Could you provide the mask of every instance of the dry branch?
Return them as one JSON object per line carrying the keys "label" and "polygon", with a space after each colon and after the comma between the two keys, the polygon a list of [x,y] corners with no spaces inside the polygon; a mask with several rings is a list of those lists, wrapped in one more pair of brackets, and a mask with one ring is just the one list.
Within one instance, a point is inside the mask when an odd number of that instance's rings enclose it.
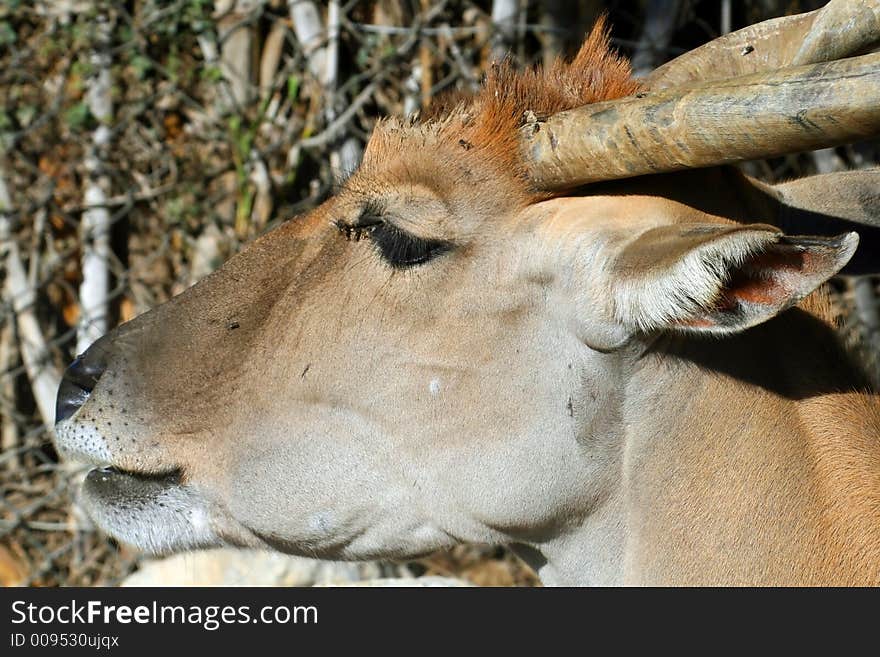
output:
{"label": "dry branch", "polygon": [[[295,34],[307,57],[309,70],[318,81],[327,99],[325,114],[328,125],[322,134],[321,144],[334,141],[341,132],[333,126],[344,126],[357,110],[351,111],[357,103],[352,103],[343,115],[337,118],[334,102],[338,73],[338,41],[340,21],[340,8],[337,0],[332,0],[328,5],[328,27],[325,31],[317,5],[309,0],[290,0],[289,6]],[[331,169],[337,179],[352,172],[359,162],[361,154],[360,144],[355,137],[348,137],[340,147],[331,153]],[[317,145],[318,141],[313,138],[296,145],[291,149],[291,153],[298,148]],[[293,156],[289,154],[288,161],[296,161]],[[338,121],[343,117],[349,117],[344,121]]]}
{"label": "dry branch", "polygon": [[99,123],[92,136],[92,141],[85,156],[86,183],[84,193],[84,203],[88,209],[84,212],[81,225],[82,259],[82,282],[79,289],[80,307],[80,321],[77,334],[77,353],[83,353],[93,342],[107,331],[108,295],[110,284],[109,264],[111,219],[106,201],[110,184],[104,161],[111,139],[110,123],[113,111],[112,99],[111,58],[109,54],[109,45],[111,28],[107,15],[100,15],[96,23],[96,45],[90,57],[97,73],[88,80],[87,100],[90,111]]}
{"label": "dry branch", "polygon": [[56,393],[61,379],[60,374],[51,361],[49,351],[34,311],[36,296],[34,289],[29,283],[20,255],[18,247],[11,233],[10,221],[7,213],[12,206],[4,176],[0,173],[0,241],[6,245],[6,265],[5,296],[10,302],[15,313],[21,355],[37,406],[44,424],[50,432],[54,424]]}
{"label": "dry branch", "polygon": [[[6,321],[0,328],[0,394],[2,398],[0,402],[3,408],[2,417],[0,421],[0,452],[6,452],[12,450],[18,445],[19,439],[18,425],[10,409],[15,408],[15,383],[14,378],[10,373],[14,366],[17,354],[15,342],[14,322]],[[14,465],[17,460],[14,456],[12,462]]]}
{"label": "dry branch", "polygon": [[[197,36],[197,41],[205,63],[209,67],[218,67],[222,72],[224,67],[221,61],[220,51],[214,35],[208,32],[203,32]],[[221,116],[235,109],[237,105],[235,95],[229,81],[224,76],[219,86],[222,97],[215,101],[215,113]]]}
{"label": "dry branch", "polygon": [[732,5],[731,0],[722,0],[721,7],[720,30],[722,35],[730,33],[732,30]]}
{"label": "dry branch", "polygon": [[494,30],[492,41],[492,56],[494,60],[501,60],[509,53],[515,41],[517,22],[519,11],[519,0],[493,0],[491,16]]}
{"label": "dry branch", "polygon": [[253,61],[254,31],[252,27],[241,20],[241,16],[237,11],[221,17],[217,22],[217,27],[220,44],[220,68],[224,79],[228,81],[237,108],[244,107],[250,102],[253,91],[252,77]]}

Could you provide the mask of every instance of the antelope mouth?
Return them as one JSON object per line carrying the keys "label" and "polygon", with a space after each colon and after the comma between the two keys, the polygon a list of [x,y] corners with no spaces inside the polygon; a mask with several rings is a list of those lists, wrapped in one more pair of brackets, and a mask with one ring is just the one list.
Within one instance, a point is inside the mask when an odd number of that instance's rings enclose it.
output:
{"label": "antelope mouth", "polygon": [[86,476],[82,491],[84,506],[95,523],[103,530],[118,540],[154,554],[165,554],[183,550],[218,546],[222,542],[213,530],[207,501],[197,490],[186,484],[179,468],[155,474],[129,471],[107,465],[90,470]]}
{"label": "antelope mouth", "polygon": [[172,469],[161,473],[151,474],[125,470],[109,464],[91,469],[86,477],[84,486],[90,491],[100,495],[121,496],[147,496],[182,484],[182,474],[179,468]]}

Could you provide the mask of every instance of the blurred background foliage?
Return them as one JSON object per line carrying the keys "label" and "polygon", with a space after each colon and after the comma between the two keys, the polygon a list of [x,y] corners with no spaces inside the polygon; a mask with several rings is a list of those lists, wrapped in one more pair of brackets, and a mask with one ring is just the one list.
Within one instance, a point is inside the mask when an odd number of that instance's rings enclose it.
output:
{"label": "blurred background foliage", "polygon": [[[4,292],[0,309],[0,490],[0,584],[115,584],[138,564],[139,555],[99,535],[74,504],[77,473],[59,462],[49,442],[52,379],[94,336],[170,298],[203,277],[254,237],[319,203],[353,170],[377,117],[412,114],[447,89],[473,90],[492,59],[510,55],[520,66],[539,64],[574,51],[599,13],[608,12],[615,45],[631,58],[638,74],[721,34],[767,18],[816,9],[824,2],[804,0],[354,0],[327,2],[266,0],[0,0],[0,258]],[[454,574],[485,584],[535,583],[534,574],[501,548],[462,548],[404,566],[413,574]],[[875,279],[835,280],[834,289],[846,337],[876,370],[878,328]],[[877,165],[877,144],[863,144],[747,164],[748,172],[771,182],[812,173]]]}

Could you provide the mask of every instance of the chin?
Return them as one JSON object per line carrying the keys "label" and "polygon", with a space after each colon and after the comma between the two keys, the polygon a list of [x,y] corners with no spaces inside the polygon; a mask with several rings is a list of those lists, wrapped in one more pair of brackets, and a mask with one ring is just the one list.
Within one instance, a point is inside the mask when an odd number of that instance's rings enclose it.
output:
{"label": "chin", "polygon": [[101,529],[122,542],[153,554],[164,554],[223,545],[226,541],[221,540],[212,521],[209,506],[197,492],[181,483],[179,473],[147,476],[128,472],[109,467],[91,469],[87,476],[83,488],[83,501],[89,515]]}

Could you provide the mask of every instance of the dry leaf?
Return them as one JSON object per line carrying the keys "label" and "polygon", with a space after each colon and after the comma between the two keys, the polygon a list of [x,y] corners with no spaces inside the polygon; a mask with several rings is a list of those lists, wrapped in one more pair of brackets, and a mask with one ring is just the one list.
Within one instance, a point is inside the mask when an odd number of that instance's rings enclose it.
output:
{"label": "dry leaf", "polygon": [[7,587],[22,586],[26,580],[27,576],[27,567],[5,547],[0,544],[0,586]]}

